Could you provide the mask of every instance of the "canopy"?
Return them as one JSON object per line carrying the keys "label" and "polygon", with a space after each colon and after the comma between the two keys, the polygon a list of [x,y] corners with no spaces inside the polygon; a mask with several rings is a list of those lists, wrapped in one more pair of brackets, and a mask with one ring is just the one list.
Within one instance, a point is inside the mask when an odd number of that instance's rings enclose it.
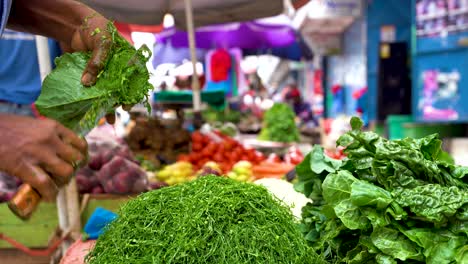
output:
{"label": "canopy", "polygon": [[303,59],[309,61],[313,59],[313,54],[310,48],[303,38],[298,34],[296,41],[289,45],[284,47],[265,48],[257,49],[244,49],[243,52],[244,55],[272,55],[280,58],[285,59],[296,61],[300,61]]}
{"label": "canopy", "polygon": [[[135,0],[127,1],[105,0],[81,0],[107,17],[114,20],[127,23],[149,25],[158,25],[162,23],[164,16],[168,13],[174,16],[176,27],[186,29],[185,5],[184,0]],[[283,12],[283,0],[192,0],[193,14],[193,22],[196,27],[200,26],[241,21],[246,21],[259,18],[277,15]]]}
{"label": "canopy", "polygon": [[[190,60],[190,56],[191,56],[189,48],[175,48],[169,43],[167,44],[159,43],[154,46],[153,52],[153,67],[155,68],[159,65],[167,63],[176,64],[181,64],[185,60]],[[202,49],[196,49],[196,55],[197,61],[204,61],[207,51]]]}
{"label": "canopy", "polygon": [[[210,49],[217,48],[232,48],[253,49],[279,47],[287,46],[295,42],[296,38],[296,34],[289,20],[285,22],[274,24],[265,20],[259,20],[255,21],[221,24],[203,27],[198,28],[195,32],[196,48]],[[189,43],[187,33],[173,28],[169,28],[156,35],[157,42],[166,43],[170,42],[175,47],[188,47]]]}

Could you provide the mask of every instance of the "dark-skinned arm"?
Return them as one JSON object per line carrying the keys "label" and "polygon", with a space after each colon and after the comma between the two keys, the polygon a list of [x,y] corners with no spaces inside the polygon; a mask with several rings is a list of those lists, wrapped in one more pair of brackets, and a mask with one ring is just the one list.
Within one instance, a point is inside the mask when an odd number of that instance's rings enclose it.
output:
{"label": "dark-skinned arm", "polygon": [[88,86],[93,85],[96,81],[96,77],[104,65],[112,44],[111,37],[106,29],[109,21],[89,7],[76,1],[70,0],[13,0],[7,27],[14,30],[50,37],[60,41],[66,52],[81,51],[93,51],[92,57],[83,73],[82,83]]}

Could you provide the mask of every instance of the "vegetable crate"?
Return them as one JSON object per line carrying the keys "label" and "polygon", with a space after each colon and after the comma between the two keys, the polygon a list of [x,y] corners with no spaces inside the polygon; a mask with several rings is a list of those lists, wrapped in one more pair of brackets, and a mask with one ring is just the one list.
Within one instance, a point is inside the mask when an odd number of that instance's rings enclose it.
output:
{"label": "vegetable crate", "polygon": [[[18,218],[11,212],[6,203],[0,205],[0,232],[26,246],[32,248],[47,248],[49,241],[55,233],[58,225],[57,207],[55,203],[41,203],[37,210],[28,221],[23,221]],[[83,196],[81,219],[84,225],[90,216],[97,207],[101,207],[116,212],[121,205],[131,198],[128,196],[120,196],[103,194],[101,195],[87,195]],[[12,246],[4,241],[0,241],[0,249],[8,249]]]}

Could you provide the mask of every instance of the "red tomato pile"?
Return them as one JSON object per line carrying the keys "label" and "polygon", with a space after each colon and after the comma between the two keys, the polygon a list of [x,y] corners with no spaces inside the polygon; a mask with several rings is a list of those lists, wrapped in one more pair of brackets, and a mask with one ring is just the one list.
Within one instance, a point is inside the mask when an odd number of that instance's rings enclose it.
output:
{"label": "red tomato pile", "polygon": [[284,157],[284,161],[288,164],[297,165],[301,163],[304,159],[304,157],[302,153],[299,149],[295,147],[291,147],[285,155]]}
{"label": "red tomato pile", "polygon": [[197,131],[192,134],[192,152],[187,155],[180,155],[177,161],[186,161],[191,162],[196,170],[200,169],[205,164],[210,161],[216,162],[225,173],[230,171],[235,163],[242,160],[251,162],[253,164],[258,164],[266,159],[264,155],[254,149],[245,148],[242,144],[230,137],[217,132],[214,133],[223,140],[220,142],[215,142],[208,136],[207,136]]}
{"label": "red tomato pile", "polygon": [[331,158],[334,159],[341,160],[345,158],[347,156],[343,153],[343,149],[339,148],[341,149],[331,150],[325,150],[325,154]]}

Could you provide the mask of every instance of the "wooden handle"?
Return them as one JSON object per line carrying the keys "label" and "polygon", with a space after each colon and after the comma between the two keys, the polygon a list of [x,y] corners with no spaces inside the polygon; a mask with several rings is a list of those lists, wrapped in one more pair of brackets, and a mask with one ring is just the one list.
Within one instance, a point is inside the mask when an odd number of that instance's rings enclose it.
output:
{"label": "wooden handle", "polygon": [[13,213],[23,220],[28,220],[39,205],[41,198],[40,194],[28,184],[22,184],[17,192],[13,198],[9,201],[8,206]]}

